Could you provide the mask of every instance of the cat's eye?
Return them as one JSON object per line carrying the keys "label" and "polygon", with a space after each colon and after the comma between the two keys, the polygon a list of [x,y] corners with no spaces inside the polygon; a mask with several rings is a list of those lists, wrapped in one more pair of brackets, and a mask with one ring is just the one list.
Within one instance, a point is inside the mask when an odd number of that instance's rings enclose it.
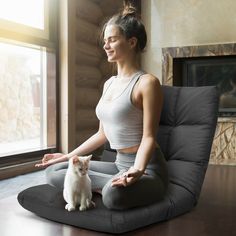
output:
{"label": "cat's eye", "polygon": [[84,169],[80,168],[79,167],[79,171],[82,171]]}

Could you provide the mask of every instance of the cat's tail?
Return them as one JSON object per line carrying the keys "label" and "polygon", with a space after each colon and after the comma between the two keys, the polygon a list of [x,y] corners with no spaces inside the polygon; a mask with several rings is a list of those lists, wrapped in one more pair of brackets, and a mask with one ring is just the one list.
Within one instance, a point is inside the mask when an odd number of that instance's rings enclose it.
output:
{"label": "cat's tail", "polygon": [[95,208],[96,206],[95,202],[94,202],[91,200],[87,198],[86,203],[87,208]]}

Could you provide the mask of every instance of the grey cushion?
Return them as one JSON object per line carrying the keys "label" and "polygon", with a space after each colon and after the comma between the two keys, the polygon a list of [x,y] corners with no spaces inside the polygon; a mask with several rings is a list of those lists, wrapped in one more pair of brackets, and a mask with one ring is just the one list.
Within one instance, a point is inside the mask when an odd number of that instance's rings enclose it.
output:
{"label": "grey cushion", "polygon": [[[197,204],[208,163],[213,139],[217,121],[218,103],[219,97],[216,87],[173,87],[163,86],[164,98],[164,104],[157,139],[163,151],[168,162],[169,177],[170,181],[168,191],[164,200],[155,204],[148,206],[121,211],[115,211],[106,209],[103,204],[100,195],[94,194],[93,199],[98,207],[84,212],[67,212],[64,208],[65,203],[61,193],[54,187],[47,185],[43,185],[32,187],[21,192],[18,196],[19,203],[26,209],[33,212],[42,217],[55,221],[83,228],[112,233],[122,233],[126,232],[161,221],[168,220],[191,210]],[[108,146],[104,152],[106,156],[114,156],[113,152]]]}

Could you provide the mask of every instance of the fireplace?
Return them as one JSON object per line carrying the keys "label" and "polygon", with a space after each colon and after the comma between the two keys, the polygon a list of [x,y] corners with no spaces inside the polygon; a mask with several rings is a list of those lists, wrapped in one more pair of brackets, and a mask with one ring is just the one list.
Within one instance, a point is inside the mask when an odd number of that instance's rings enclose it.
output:
{"label": "fireplace", "polygon": [[[204,45],[194,46],[178,47],[162,48],[162,81],[164,85],[173,86],[171,85],[182,86],[191,86],[214,85],[218,86],[222,97],[226,93],[230,93],[232,86],[230,80],[231,77],[235,79],[236,57],[236,43],[231,43],[227,44]],[[219,108],[219,114],[217,126],[211,152],[210,163],[213,164],[236,165],[236,117],[235,104],[231,101],[228,106],[222,102]],[[186,74],[190,80],[186,79]]]}
{"label": "fireplace", "polygon": [[236,117],[236,56],[210,56],[206,57],[198,57],[176,58],[173,59],[173,85],[176,86],[217,86],[220,95],[219,116],[224,117]]}

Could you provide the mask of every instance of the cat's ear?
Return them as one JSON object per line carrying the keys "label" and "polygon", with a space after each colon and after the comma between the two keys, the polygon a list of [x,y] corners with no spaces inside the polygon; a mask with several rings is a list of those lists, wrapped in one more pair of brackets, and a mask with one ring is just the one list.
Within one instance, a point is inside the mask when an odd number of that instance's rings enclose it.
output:
{"label": "cat's ear", "polygon": [[87,156],[87,161],[88,161],[92,158],[92,154]]}
{"label": "cat's ear", "polygon": [[74,165],[78,163],[79,161],[79,157],[77,156],[73,156],[72,159],[72,161]]}
{"label": "cat's ear", "polygon": [[90,163],[89,162],[92,157],[92,155],[87,155],[89,156],[84,156],[84,160],[86,163]]}

